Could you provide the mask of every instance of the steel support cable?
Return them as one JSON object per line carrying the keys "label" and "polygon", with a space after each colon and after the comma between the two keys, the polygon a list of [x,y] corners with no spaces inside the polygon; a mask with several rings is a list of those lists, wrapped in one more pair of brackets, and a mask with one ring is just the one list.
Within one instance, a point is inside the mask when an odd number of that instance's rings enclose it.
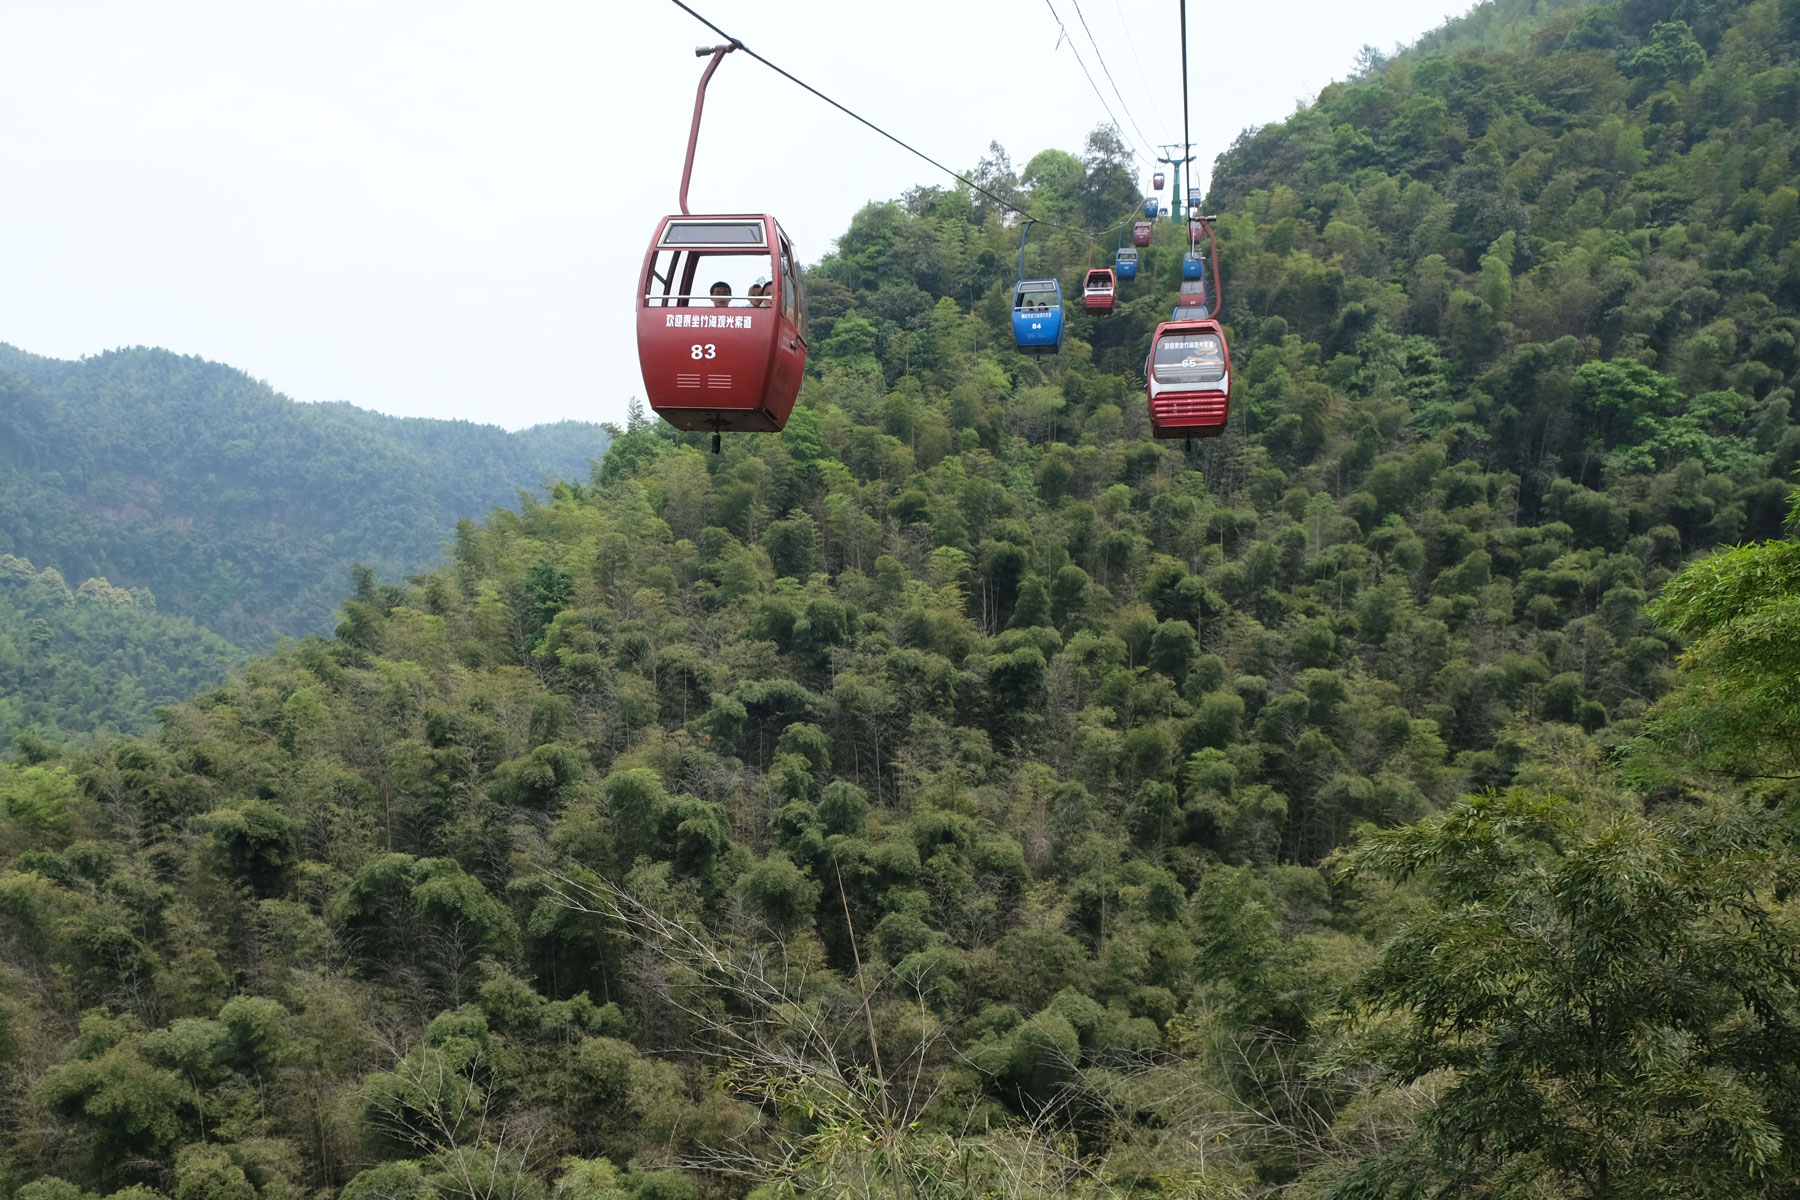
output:
{"label": "steel support cable", "polygon": [[1060,30],[1059,46],[1062,39],[1067,39],[1079,66],[1113,125],[1136,159],[1142,164],[1148,161],[1146,156],[1135,143],[1126,138],[1123,126],[1112,111],[1085,64],[1059,15],[1050,0],[1044,0]]}
{"label": "steel support cable", "polygon": [[865,126],[1007,210],[1047,227],[1078,233],[1093,239],[1121,230],[1131,223],[1136,204],[1120,221],[1098,232],[1034,216],[1025,210],[995,194],[818,90],[753,50],[696,11],[682,0],[669,1],[720,37],[735,50],[740,50],[766,67]]}
{"label": "steel support cable", "polygon": [[[1182,109],[1184,144],[1183,155],[1191,155],[1192,144],[1189,123],[1189,94],[1188,41],[1186,23],[1186,0],[1180,0],[1180,31],[1182,66],[1182,88],[1183,104]],[[1192,190],[1192,174],[1190,170],[1189,185]],[[1183,202],[1185,208],[1185,197],[1177,197]]]}
{"label": "steel support cable", "polygon": [[[1182,55],[1183,132],[1186,145],[1185,150],[1191,152],[1191,136],[1189,128],[1188,77],[1188,42],[1186,26],[1186,0],[1180,0],[1180,30]],[[1212,233],[1210,224],[1202,212],[1200,219],[1207,232],[1212,252],[1213,277],[1212,311],[1216,317],[1222,306],[1222,282],[1218,274],[1216,238]],[[1193,221],[1190,215],[1188,238],[1191,248],[1197,247],[1197,242],[1193,235]],[[1194,188],[1190,170],[1190,191]]]}
{"label": "steel support cable", "polygon": [[1155,96],[1156,91],[1150,84],[1135,46],[1135,42],[1130,33],[1129,24],[1126,20],[1121,0],[1114,0],[1115,6],[1138,72],[1147,95]]}
{"label": "steel support cable", "polygon": [[1076,12],[1104,74],[1121,105],[1123,111],[1141,140],[1147,145],[1154,145],[1151,139],[1145,134],[1123,97],[1085,18],[1079,0],[1072,0]]}

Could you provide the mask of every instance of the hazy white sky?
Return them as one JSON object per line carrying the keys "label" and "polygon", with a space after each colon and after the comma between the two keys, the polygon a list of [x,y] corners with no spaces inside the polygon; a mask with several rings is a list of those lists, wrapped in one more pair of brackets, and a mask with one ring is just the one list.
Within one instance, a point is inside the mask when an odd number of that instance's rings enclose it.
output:
{"label": "hazy white sky", "polygon": [[[407,0],[319,0],[286,6],[188,0],[10,0],[0,49],[0,341],[65,359],[141,343],[230,363],[300,401],[343,400],[393,414],[460,418],[514,428],[557,419],[620,420],[639,383],[632,323],[632,282],[657,217],[674,210],[701,44],[717,39],[667,0],[517,0],[511,4]],[[1131,142],[1175,143],[1181,136],[1177,0],[1081,0],[1098,56],[1071,0],[689,0],[744,43],[952,167],[970,169],[996,139],[1020,166],[1047,146],[1076,151],[1105,113],[1070,50],[1080,53]],[[690,199],[693,211],[773,211],[806,262],[816,261],[861,205],[946,177],[740,54],[727,57],[712,83]],[[1298,0],[1227,6],[1191,4],[1192,135],[1204,167],[1246,127],[1280,119],[1350,67],[1363,43],[1392,48],[1466,8],[1465,0],[1389,0],[1374,6]],[[1102,56],[1125,100],[1122,108],[1101,70]]]}

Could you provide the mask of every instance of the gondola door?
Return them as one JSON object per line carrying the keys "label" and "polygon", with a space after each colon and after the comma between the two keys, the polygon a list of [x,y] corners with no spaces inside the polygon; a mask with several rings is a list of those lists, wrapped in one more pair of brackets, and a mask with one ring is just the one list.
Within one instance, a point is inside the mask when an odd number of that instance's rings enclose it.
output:
{"label": "gondola door", "polygon": [[784,232],[776,225],[778,252],[778,269],[769,289],[771,301],[778,309],[775,354],[771,393],[781,411],[772,413],[779,425],[785,425],[802,382],[808,349],[802,327],[803,300],[799,272],[795,266],[791,246]]}

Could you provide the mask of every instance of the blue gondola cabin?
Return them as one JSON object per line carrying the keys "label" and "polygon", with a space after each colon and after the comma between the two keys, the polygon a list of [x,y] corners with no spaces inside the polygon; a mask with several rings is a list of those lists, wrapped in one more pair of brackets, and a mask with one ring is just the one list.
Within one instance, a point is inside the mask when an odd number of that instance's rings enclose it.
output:
{"label": "blue gondola cabin", "polygon": [[1053,279],[1020,281],[1015,287],[1012,316],[1016,347],[1023,353],[1038,355],[1059,352],[1062,340],[1064,317],[1059,283]]}

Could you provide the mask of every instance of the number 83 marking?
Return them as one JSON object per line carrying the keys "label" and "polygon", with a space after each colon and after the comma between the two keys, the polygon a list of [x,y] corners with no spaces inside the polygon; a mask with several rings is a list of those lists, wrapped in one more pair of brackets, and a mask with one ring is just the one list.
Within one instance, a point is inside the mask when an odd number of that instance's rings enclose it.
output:
{"label": "number 83 marking", "polygon": [[695,360],[716,358],[716,344],[693,344],[690,348],[690,357]]}

